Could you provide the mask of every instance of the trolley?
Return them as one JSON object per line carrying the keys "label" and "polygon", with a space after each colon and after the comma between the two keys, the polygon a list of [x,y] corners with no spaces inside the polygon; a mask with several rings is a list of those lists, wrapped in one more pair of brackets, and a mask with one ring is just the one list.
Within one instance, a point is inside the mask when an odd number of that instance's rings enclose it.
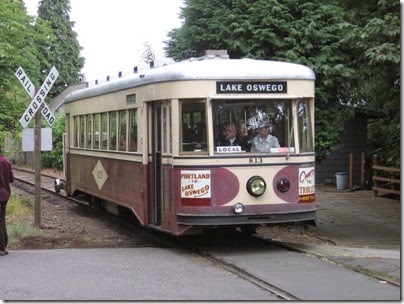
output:
{"label": "trolley", "polygon": [[153,68],[74,92],[65,101],[66,124],[65,157],[66,193],[71,196],[84,195],[113,213],[118,213],[122,208],[131,210],[142,225],[177,235],[203,232],[207,228],[220,226],[247,227],[276,223],[311,221],[316,219],[315,192],[314,108],[314,89],[315,75],[311,69],[302,65],[283,62],[246,59],[229,59],[226,54],[194,58],[164,66]]}

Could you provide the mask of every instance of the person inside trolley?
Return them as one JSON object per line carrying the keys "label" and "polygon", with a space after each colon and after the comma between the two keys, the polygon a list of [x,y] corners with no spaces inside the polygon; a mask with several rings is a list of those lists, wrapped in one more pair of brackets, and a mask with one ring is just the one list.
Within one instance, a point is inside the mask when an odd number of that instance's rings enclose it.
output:
{"label": "person inside trolley", "polygon": [[238,122],[238,126],[237,135],[241,142],[241,146],[248,152],[250,152],[252,143],[252,139],[248,133],[248,129],[246,124],[243,120],[239,120]]}
{"label": "person inside trolley", "polygon": [[251,152],[271,152],[271,148],[279,148],[280,146],[277,137],[274,136],[270,134],[270,131],[271,127],[269,123],[264,123],[259,126],[258,131],[258,135],[254,137],[253,141],[252,142]]}
{"label": "person inside trolley", "polygon": [[239,138],[237,136],[237,128],[236,124],[233,123],[229,123],[225,125],[224,130],[224,138],[219,139],[218,143],[216,144],[219,146],[240,146],[241,142]]}
{"label": "person inside trolley", "polygon": [[248,151],[249,149],[248,143],[248,139],[241,138],[239,135],[239,126],[234,123],[227,123],[224,128],[224,138],[220,138],[217,142],[217,146],[239,146],[244,151]]}
{"label": "person inside trolley", "polygon": [[207,149],[206,128],[205,124],[202,122],[197,122],[194,128],[191,128],[187,123],[183,123],[183,150],[186,151],[206,150]]}

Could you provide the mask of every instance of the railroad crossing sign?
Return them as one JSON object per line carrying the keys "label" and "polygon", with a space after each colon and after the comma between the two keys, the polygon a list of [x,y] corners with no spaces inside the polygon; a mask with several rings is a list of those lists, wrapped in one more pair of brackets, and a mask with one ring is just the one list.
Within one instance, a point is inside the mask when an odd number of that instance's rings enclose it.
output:
{"label": "railroad crossing sign", "polygon": [[45,98],[56,80],[59,74],[56,68],[52,66],[52,68],[39,90],[35,93],[35,88],[34,86],[22,68],[23,67],[19,67],[16,72],[15,75],[32,99],[30,104],[19,121],[22,126],[25,129],[35,115],[36,112],[40,109],[43,116],[51,128],[55,121],[55,117],[45,102]]}

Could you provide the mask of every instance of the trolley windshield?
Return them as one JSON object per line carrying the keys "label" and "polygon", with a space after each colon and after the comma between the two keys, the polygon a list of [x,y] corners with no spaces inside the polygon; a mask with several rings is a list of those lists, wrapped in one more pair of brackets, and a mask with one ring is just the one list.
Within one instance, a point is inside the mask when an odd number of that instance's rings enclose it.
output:
{"label": "trolley windshield", "polygon": [[[243,99],[239,100],[213,99],[212,103],[213,141],[212,142],[214,154],[237,153],[301,153],[314,151],[314,143],[309,99],[300,99],[296,100],[286,99]],[[204,102],[198,101],[183,103],[182,109],[183,143],[183,151],[208,151],[207,140],[205,106]]]}

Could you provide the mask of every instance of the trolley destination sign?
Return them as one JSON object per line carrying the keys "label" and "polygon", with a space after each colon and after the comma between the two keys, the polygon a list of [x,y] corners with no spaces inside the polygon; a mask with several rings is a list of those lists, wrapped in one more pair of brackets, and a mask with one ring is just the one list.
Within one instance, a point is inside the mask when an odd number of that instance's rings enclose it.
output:
{"label": "trolley destination sign", "polygon": [[[16,72],[15,75],[29,95],[33,98],[30,104],[19,121],[23,128],[26,128],[34,116],[37,111],[40,110],[47,123],[52,127],[55,121],[55,117],[45,102],[45,98],[56,80],[59,74],[56,68],[52,66],[52,68],[39,90],[34,94],[35,88],[22,68],[23,67],[19,67]],[[34,95],[34,97],[31,96]]]}
{"label": "trolley destination sign", "polygon": [[235,81],[227,81],[225,82],[216,82],[216,92],[219,94],[252,94],[273,93],[271,94],[278,93],[287,93],[287,81],[259,82],[249,82],[241,81],[243,82]]}

